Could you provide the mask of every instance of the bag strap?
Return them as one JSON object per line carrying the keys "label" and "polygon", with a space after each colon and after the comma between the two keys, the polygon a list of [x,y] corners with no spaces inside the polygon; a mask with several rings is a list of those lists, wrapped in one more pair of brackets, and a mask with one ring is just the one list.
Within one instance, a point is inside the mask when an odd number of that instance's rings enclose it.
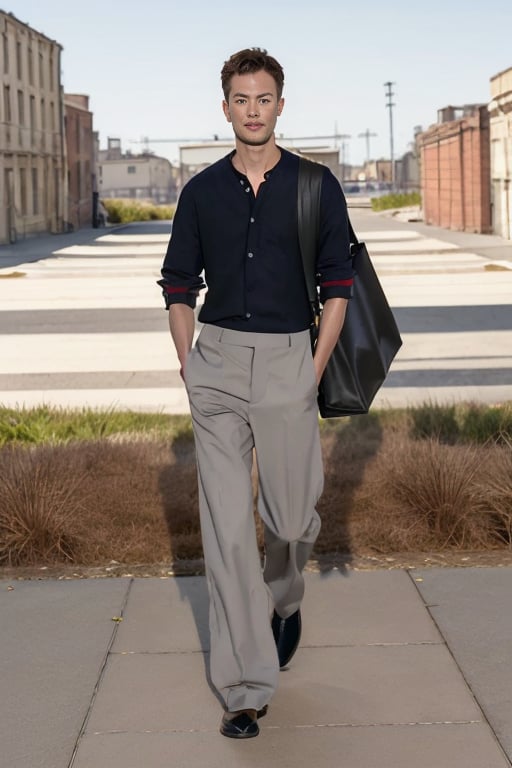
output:
{"label": "bag strap", "polygon": [[314,320],[320,313],[316,276],[316,261],[320,216],[320,206],[322,182],[324,169],[322,165],[308,160],[299,156],[298,191],[297,209],[298,213],[298,234],[308,298],[311,304]]}
{"label": "bag strap", "polygon": [[[322,181],[324,170],[324,166],[299,156],[298,193],[297,209],[298,213],[298,229],[299,243],[309,301],[312,306],[313,316],[315,323],[320,313],[320,308],[316,276],[316,261],[320,219],[320,208]],[[350,243],[358,246],[359,241],[354,231],[347,212]]]}

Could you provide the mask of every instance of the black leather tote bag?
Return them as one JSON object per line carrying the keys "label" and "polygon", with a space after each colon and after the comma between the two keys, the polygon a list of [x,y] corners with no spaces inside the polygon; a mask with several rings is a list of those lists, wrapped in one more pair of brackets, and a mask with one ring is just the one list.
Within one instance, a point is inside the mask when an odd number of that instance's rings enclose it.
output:
{"label": "black leather tote bag", "polygon": [[[319,386],[318,403],[320,414],[323,418],[328,418],[367,413],[377,392],[384,382],[390,366],[402,343],[397,325],[369,256],[364,242],[359,242],[349,221],[354,280],[353,296],[349,301],[342,331],[327,365]],[[301,157],[299,169],[298,211],[299,229],[299,238],[308,292],[314,318],[317,322],[321,312],[316,281],[316,248],[319,220],[322,167]],[[313,344],[317,325],[315,321],[313,327]]]}

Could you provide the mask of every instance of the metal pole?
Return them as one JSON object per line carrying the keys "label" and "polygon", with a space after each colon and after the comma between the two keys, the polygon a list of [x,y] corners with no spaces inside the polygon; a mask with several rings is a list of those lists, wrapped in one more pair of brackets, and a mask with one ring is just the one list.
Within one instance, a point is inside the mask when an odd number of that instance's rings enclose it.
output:
{"label": "metal pole", "polygon": [[370,138],[378,136],[377,134],[370,131],[368,128],[366,131],[359,134],[358,137],[366,139],[366,162],[369,163],[371,158],[370,151]]}
{"label": "metal pole", "polygon": [[386,106],[389,110],[390,141],[390,151],[391,173],[391,182],[392,190],[395,191],[395,172],[394,153],[393,130],[393,108],[395,105],[392,101],[393,94],[392,87],[395,83],[390,81],[383,84],[387,88],[386,95],[388,100]]}

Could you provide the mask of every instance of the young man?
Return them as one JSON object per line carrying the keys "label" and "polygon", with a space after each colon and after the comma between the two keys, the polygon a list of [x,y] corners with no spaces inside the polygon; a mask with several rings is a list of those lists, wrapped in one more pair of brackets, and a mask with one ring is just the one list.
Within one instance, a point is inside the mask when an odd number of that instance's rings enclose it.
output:
{"label": "young man", "polygon": [[[322,182],[321,217],[317,263],[323,314],[314,360],[310,344],[311,316],[299,247],[297,213],[298,157],[276,145],[274,128],[283,108],[283,69],[265,50],[254,48],[234,53],[222,68],[223,111],[235,134],[235,150],[193,178],[182,190],[160,282],[169,312],[170,329],[188,392],[196,442],[202,538],[210,600],[211,678],[226,705],[220,732],[232,738],[247,738],[258,735],[258,721],[277,687],[279,669],[289,662],[299,642],[301,625],[300,606],[304,591],[303,571],[321,526],[315,506],[324,486],[316,404],[317,386],[341,329],[353,280],[345,199],[336,178],[325,168]],[[256,454],[259,480],[258,510],[265,525],[265,564],[262,572],[254,524],[251,476],[253,448]],[[198,319],[204,324],[192,350],[196,296],[206,283],[208,290]]]}

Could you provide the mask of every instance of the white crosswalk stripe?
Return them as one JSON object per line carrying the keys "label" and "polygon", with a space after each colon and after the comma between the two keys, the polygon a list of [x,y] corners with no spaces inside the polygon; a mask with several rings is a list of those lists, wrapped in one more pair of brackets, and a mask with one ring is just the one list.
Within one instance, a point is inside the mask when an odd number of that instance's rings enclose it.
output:
{"label": "white crosswalk stripe", "polygon": [[[178,375],[179,364],[167,329],[167,320],[157,283],[169,235],[124,232],[101,235],[93,243],[58,248],[50,258],[0,270],[0,403],[10,406],[39,405],[111,407],[179,413],[188,411],[187,397]],[[413,229],[360,231],[359,238],[365,240],[391,305],[396,311],[404,342],[386,383],[376,399],[377,406],[405,406],[427,401],[479,400],[493,402],[512,398],[512,322],[506,320],[512,294],[512,271],[508,262],[492,263],[449,242],[428,237]]]}

